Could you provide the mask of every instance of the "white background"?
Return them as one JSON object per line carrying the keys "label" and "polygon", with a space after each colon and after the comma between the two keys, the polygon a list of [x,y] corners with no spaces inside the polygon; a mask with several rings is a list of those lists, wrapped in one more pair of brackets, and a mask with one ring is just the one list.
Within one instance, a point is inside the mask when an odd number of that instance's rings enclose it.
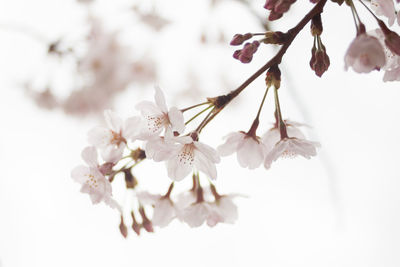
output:
{"label": "white background", "polygon": [[[311,266],[368,266],[391,267],[400,266],[400,187],[399,156],[400,146],[399,107],[400,91],[398,83],[382,83],[382,72],[362,75],[344,71],[344,54],[355,33],[350,10],[329,2],[323,17],[325,29],[322,37],[331,60],[330,70],[320,79],[308,68],[312,39],[307,28],[300,34],[284,58],[281,94],[282,113],[288,118],[309,124],[313,128],[305,129],[310,139],[319,141],[322,145],[317,157],[312,159],[278,160],[269,171],[262,168],[252,171],[240,168],[235,157],[223,158],[219,165],[217,186],[222,193],[238,192],[250,196],[236,201],[239,207],[239,219],[236,224],[192,229],[176,221],[166,228],[138,237],[131,231],[127,240],[123,239],[118,230],[119,218],[117,213],[104,205],[93,206],[87,195],[79,194],[79,186],[70,179],[70,170],[81,162],[80,151],[86,144],[86,131],[101,121],[96,118],[71,118],[59,111],[46,111],[38,108],[24,94],[20,84],[45,68],[45,47],[24,34],[9,29],[11,25],[23,25],[41,32],[50,39],[78,32],[85,22],[86,10],[71,0],[0,0],[0,65],[0,253],[0,265],[5,267],[46,266]],[[223,28],[228,39],[236,32],[261,31],[259,24],[234,1],[225,1],[215,13],[209,12],[206,0],[175,1],[159,1],[159,10],[174,23],[153,42],[155,54],[162,59],[163,76],[157,82],[162,86],[169,102],[184,107],[204,100],[180,99],[174,96],[182,84],[185,66],[189,63],[206,77],[223,72],[230,87],[223,87],[213,78],[202,80],[201,88],[204,96],[215,96],[232,90],[274,54],[274,50],[262,45],[251,65],[240,64],[231,58],[232,48],[221,45],[214,47],[197,44],[200,29],[212,32],[215,27]],[[234,103],[220,114],[203,132],[202,141],[215,147],[222,142],[222,137],[232,131],[247,130],[256,112],[264,90],[262,76]],[[169,181],[163,164],[147,162],[137,170],[137,176],[151,186],[151,191],[164,190]],[[131,1],[103,1],[99,2],[96,12],[108,19],[110,27],[130,22],[126,10]],[[152,100],[152,91],[147,88],[143,92],[129,91],[119,98],[115,109],[125,116],[134,113],[134,104],[143,99]],[[312,5],[306,1],[298,1],[288,16],[273,25],[276,29],[285,30],[293,26]],[[267,130],[272,119],[273,104],[271,94],[267,99],[259,134]],[[368,13],[360,12],[371,30],[376,26]],[[262,9],[263,1],[254,1],[260,13],[266,16],[267,12]],[[186,185],[177,185],[177,191],[187,189]]]}

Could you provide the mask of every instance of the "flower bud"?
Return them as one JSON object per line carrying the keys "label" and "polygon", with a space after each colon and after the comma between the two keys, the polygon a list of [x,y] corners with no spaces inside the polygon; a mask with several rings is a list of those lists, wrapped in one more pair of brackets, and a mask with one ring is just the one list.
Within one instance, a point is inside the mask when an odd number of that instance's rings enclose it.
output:
{"label": "flower bud", "polygon": [[147,217],[145,213],[145,211],[143,207],[142,206],[139,208],[139,212],[142,218],[142,227],[148,232],[154,232],[153,226],[152,223]]}
{"label": "flower bud", "polygon": [[288,11],[290,7],[296,0],[266,0],[266,2],[264,6],[265,9],[270,10],[271,10],[270,14],[268,18],[271,21],[279,19],[283,14],[284,13]]}
{"label": "flower bud", "polygon": [[310,61],[310,65],[311,69],[315,72],[317,76],[321,77],[325,71],[329,68],[330,62],[329,56],[327,55],[326,50],[324,46],[322,46],[322,49],[317,49],[313,46],[312,53],[312,57]]}
{"label": "flower bud", "polygon": [[121,221],[119,227],[121,233],[124,238],[127,238],[128,232],[127,226],[125,225],[124,220],[122,214],[121,217]]}
{"label": "flower bud", "polygon": [[338,5],[342,5],[344,1],[345,0],[332,0],[330,1],[340,4]]}
{"label": "flower bud", "polygon": [[131,215],[133,223],[132,224],[132,228],[134,232],[138,235],[140,235],[140,233],[141,227],[139,223],[138,224],[134,215],[134,213],[135,212],[131,211]]}
{"label": "flower bud", "polygon": [[251,33],[247,33],[243,35],[241,34],[235,34],[233,38],[230,43],[230,45],[235,46],[243,44],[243,42],[251,38],[252,38],[253,35]]}
{"label": "flower bud", "polygon": [[243,48],[244,49],[239,50],[236,50],[233,55],[234,58],[239,60],[243,63],[248,63],[252,61],[253,55],[257,50],[259,45],[259,43],[258,41],[254,41],[251,43],[246,43]]}

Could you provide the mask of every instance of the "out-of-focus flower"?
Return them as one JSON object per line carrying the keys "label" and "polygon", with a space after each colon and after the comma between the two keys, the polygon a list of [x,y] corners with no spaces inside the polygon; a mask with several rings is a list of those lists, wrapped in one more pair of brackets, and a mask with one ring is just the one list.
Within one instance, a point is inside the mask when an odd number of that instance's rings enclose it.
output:
{"label": "out-of-focus flower", "polygon": [[141,128],[141,119],[138,117],[131,117],[125,120],[125,122],[114,112],[110,110],[106,110],[104,114],[107,126],[107,127],[98,126],[89,131],[88,136],[88,142],[101,150],[103,158],[113,158],[115,162],[120,159],[122,155],[124,149],[126,145],[127,140],[134,141],[137,137],[140,132]]}
{"label": "out-of-focus flower", "polygon": [[259,167],[263,160],[265,156],[266,148],[259,137],[249,135],[244,132],[234,132],[229,134],[225,137],[227,141],[222,145],[220,145],[217,149],[220,156],[227,156],[232,154],[236,152],[238,161],[241,167],[252,169]]}
{"label": "out-of-focus flower", "polygon": [[164,27],[170,24],[171,22],[163,17],[159,14],[153,9],[152,11],[148,12],[144,12],[140,10],[138,6],[134,6],[132,9],[142,22],[152,28],[156,31],[159,31]]}
{"label": "out-of-focus flower", "polygon": [[172,201],[169,197],[161,197],[156,201],[154,205],[154,209],[152,221],[154,226],[164,227],[168,225],[176,216],[176,209],[173,202]]}
{"label": "out-of-focus flower", "polygon": [[388,23],[391,27],[393,25],[396,18],[396,11],[395,9],[393,0],[371,0],[371,7],[376,14],[376,15],[380,16],[384,16],[388,18]]}
{"label": "out-of-focus flower", "polygon": [[385,54],[383,48],[378,39],[365,33],[362,33],[357,36],[350,45],[346,53],[345,58],[345,67],[346,71],[351,66],[357,73],[367,73],[373,70],[382,68],[385,64]]}
{"label": "out-of-focus flower", "polygon": [[185,126],[183,115],[181,111],[175,107],[167,108],[165,98],[163,93],[159,87],[155,87],[155,103],[148,101],[142,101],[136,105],[136,109],[140,110],[142,114],[146,121],[147,127],[144,127],[144,138],[148,138],[152,135],[157,135],[161,133],[163,129],[172,131],[173,132],[183,133]]}
{"label": "out-of-focus flower", "polygon": [[370,32],[370,34],[378,38],[384,48],[385,53],[386,57],[386,63],[384,67],[383,68],[385,72],[383,79],[384,82],[393,81],[400,81],[400,56],[396,54],[395,54],[386,46],[385,41],[385,37],[381,29],[377,29],[375,30]]}
{"label": "out-of-focus flower", "polygon": [[215,221],[217,221],[221,219],[217,217],[220,215],[212,208],[210,204],[204,201],[200,201],[202,202],[197,202],[190,205],[183,210],[182,215],[182,220],[186,223],[191,227],[198,227],[202,225],[210,216],[210,220]]}
{"label": "out-of-focus flower", "polygon": [[280,18],[283,14],[284,13],[288,11],[290,7],[296,0],[267,0],[264,6],[265,9],[270,10],[271,10],[271,12],[268,18],[268,19],[272,21]]}
{"label": "out-of-focus flower", "polygon": [[206,174],[209,178],[213,179],[217,179],[217,172],[215,164],[220,162],[220,159],[215,149],[203,143],[199,142],[197,138],[197,134],[193,133],[189,136],[179,137],[175,139],[178,143],[173,152],[173,156],[169,159],[167,163],[168,175],[173,180],[179,181],[186,177],[190,173],[192,172],[194,168]]}

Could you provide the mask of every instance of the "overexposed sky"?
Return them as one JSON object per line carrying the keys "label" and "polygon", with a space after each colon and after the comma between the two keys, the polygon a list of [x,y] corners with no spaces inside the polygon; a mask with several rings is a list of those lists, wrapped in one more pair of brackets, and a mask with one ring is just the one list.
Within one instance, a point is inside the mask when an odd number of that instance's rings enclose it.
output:
{"label": "overexposed sky", "polygon": [[[36,75],[43,77],[53,68],[46,63],[44,46],[16,29],[34,29],[51,40],[64,36],[74,40],[84,32],[86,10],[72,0],[0,0],[0,121],[2,125],[0,135],[0,267],[93,266],[255,266],[396,267],[400,265],[400,199],[399,142],[400,88],[399,83],[382,83],[382,72],[362,75],[344,71],[344,54],[355,33],[350,11],[329,2],[323,17],[324,31],[322,38],[331,60],[330,70],[319,79],[309,68],[312,40],[307,28],[299,35],[285,56],[282,68],[281,107],[284,116],[313,126],[305,129],[309,139],[319,141],[322,145],[317,157],[307,161],[302,158],[279,160],[268,171],[262,168],[252,171],[240,167],[234,156],[223,158],[218,167],[217,187],[223,193],[240,193],[249,197],[237,199],[239,218],[236,224],[192,229],[176,221],[166,228],[138,237],[131,231],[127,239],[123,239],[118,231],[119,214],[102,204],[93,206],[87,196],[79,192],[80,186],[70,179],[70,169],[82,163],[80,152],[87,145],[86,134],[90,128],[102,122],[98,117],[79,118],[67,116],[63,112],[39,109],[25,96],[20,84]],[[124,26],[121,39],[139,50],[146,46],[151,47],[153,55],[160,60],[158,67],[162,74],[154,83],[161,84],[169,102],[184,107],[204,100],[182,96],[179,91],[187,85],[188,69],[197,73],[201,97],[223,94],[235,88],[273,55],[274,49],[261,46],[252,64],[244,65],[230,58],[234,49],[227,45],[200,45],[197,40],[203,30],[211,40],[218,35],[217,29],[222,29],[228,40],[236,32],[261,31],[259,24],[234,1],[225,0],[219,8],[210,13],[205,0],[178,1],[180,0],[154,1],[160,12],[173,22],[161,34],[147,33],[141,28],[134,32],[136,23],[126,8],[141,1],[117,1],[99,0],[93,12],[103,17],[111,29]],[[232,131],[248,130],[264,91],[263,77],[259,77],[232,106],[227,108],[202,132],[202,141],[214,147],[222,143],[222,137]],[[153,193],[162,191],[170,182],[163,163],[145,162],[135,173]],[[152,100],[153,91],[149,88],[134,87],[117,98],[114,108],[123,115],[135,114],[134,104],[142,100]],[[306,1],[297,1],[291,13],[275,24],[276,29],[285,30],[293,26],[312,5]],[[273,119],[273,94],[267,98],[260,125],[260,134],[267,130]],[[260,14],[268,14],[262,9],[263,1],[253,1]],[[372,30],[374,22],[366,12],[361,13]],[[71,82],[65,78],[58,81],[62,88]],[[177,184],[177,190],[186,190],[188,183]],[[122,190],[116,189],[116,198],[123,200]]]}

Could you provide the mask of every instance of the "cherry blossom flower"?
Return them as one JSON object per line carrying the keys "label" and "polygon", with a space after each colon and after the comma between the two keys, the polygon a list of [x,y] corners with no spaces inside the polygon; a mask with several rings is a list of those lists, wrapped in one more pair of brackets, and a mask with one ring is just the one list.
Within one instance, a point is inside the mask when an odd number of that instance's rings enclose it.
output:
{"label": "cherry blossom flower", "polygon": [[241,167],[252,169],[259,167],[263,160],[265,156],[265,145],[261,141],[259,137],[249,135],[244,132],[234,132],[229,134],[225,137],[227,141],[222,145],[220,145],[217,149],[220,156],[227,156],[232,154],[236,152],[237,159]]}
{"label": "cherry blossom flower", "polygon": [[173,151],[173,156],[168,160],[167,164],[168,176],[172,179],[178,181],[182,180],[184,178],[195,169],[204,173],[211,179],[217,179],[217,172],[215,164],[220,162],[220,158],[217,153],[215,149],[203,143],[199,142],[196,133],[192,133],[191,136],[178,137],[176,140],[178,143],[176,147]]}
{"label": "cherry blossom flower", "polygon": [[[281,137],[280,136],[280,132],[277,126],[275,126],[267,131],[262,137],[262,141],[265,146],[266,154],[268,154],[273,148],[276,143],[280,141]],[[295,137],[301,139],[305,139],[306,137],[305,136],[299,128],[299,127],[303,126],[307,126],[307,125],[293,121],[289,120],[284,120],[286,127],[286,129],[288,136]]]}
{"label": "cherry blossom flower", "polygon": [[155,103],[148,101],[142,101],[136,105],[136,109],[140,110],[142,114],[146,121],[146,127],[144,127],[144,133],[145,138],[152,135],[157,135],[161,133],[163,129],[168,130],[175,131],[179,133],[183,132],[185,127],[183,115],[181,111],[175,107],[173,107],[168,110],[166,103],[165,98],[163,93],[159,87],[155,87]]}
{"label": "cherry blossom flower", "polygon": [[116,208],[121,211],[121,209],[117,202],[112,198],[112,188],[110,183],[105,177],[101,171],[101,167],[98,163],[97,158],[97,153],[95,147],[86,147],[82,152],[82,157],[88,166],[81,165],[74,168],[71,173],[71,177],[78,183],[82,184],[81,192],[89,194],[90,197],[93,204],[99,203],[103,201],[111,207]]}
{"label": "cherry blossom flower", "polygon": [[156,136],[151,138],[146,142],[145,147],[146,158],[151,159],[152,159],[157,162],[164,161],[169,159],[173,156],[173,152],[174,150],[177,146],[174,141],[173,137]]}
{"label": "cherry blossom flower", "polygon": [[288,137],[282,139],[276,143],[272,149],[267,155],[264,162],[264,168],[269,169],[272,163],[281,157],[287,157],[292,158],[300,155],[309,160],[311,157],[316,155],[316,148],[320,146],[319,142],[314,142],[294,137]]}
{"label": "cherry blossom flower", "polygon": [[269,130],[263,135],[262,140],[266,148],[266,156],[264,160],[264,168],[269,169],[273,161],[275,161],[280,157],[294,157],[300,155],[308,159],[312,156],[316,156],[316,147],[320,146],[319,142],[314,142],[306,140],[306,137],[298,127],[308,125],[288,120],[284,120],[288,137],[284,138],[281,138],[281,134],[279,129],[277,125]]}
{"label": "cherry blossom flower", "polygon": [[396,18],[396,11],[394,5],[393,0],[371,0],[371,7],[374,11],[376,15],[380,16],[384,16],[388,18],[388,23],[391,27],[393,25]]}
{"label": "cherry blossom flower", "polygon": [[211,221],[218,221],[220,220],[219,215],[212,207],[209,203],[205,201],[200,201],[202,202],[197,202],[190,205],[184,209],[181,216],[182,221],[186,223],[191,227],[198,227],[202,225],[205,221],[209,219]]}
{"label": "cherry blossom flower", "polygon": [[361,73],[367,73],[375,69],[379,69],[385,65],[385,54],[383,48],[378,39],[365,33],[362,33],[357,36],[350,45],[346,53],[345,58],[345,69],[347,70],[350,65],[356,72]]}
{"label": "cherry blossom flower", "polygon": [[210,185],[209,187],[193,189],[178,195],[178,200],[175,205],[175,209],[178,219],[186,223],[191,227],[200,227],[205,221],[210,228],[214,226],[218,223],[234,223],[238,218],[237,206],[233,203],[232,199],[241,195],[236,194],[220,195],[217,193],[214,185]]}
{"label": "cherry blossom flower", "polygon": [[156,201],[154,205],[154,209],[152,221],[154,226],[158,226],[162,228],[168,225],[176,216],[176,209],[173,202],[172,201],[169,197],[161,197]]}
{"label": "cherry blossom flower", "polygon": [[237,207],[232,200],[236,196],[234,195],[223,195],[218,199],[211,203],[210,206],[213,210],[207,218],[207,225],[211,227],[215,226],[218,223],[223,223],[234,224],[238,217],[238,211]]}
{"label": "cherry blossom flower", "polygon": [[381,29],[377,29],[369,33],[378,38],[384,48],[385,53],[386,57],[386,63],[383,69],[385,72],[383,79],[384,82],[393,81],[400,81],[400,56],[396,54],[395,54],[386,46],[385,41],[385,36]]}
{"label": "cherry blossom flower", "polygon": [[110,110],[106,110],[104,114],[107,126],[107,127],[98,126],[89,131],[88,136],[88,140],[90,144],[98,148],[102,151],[102,156],[104,159],[108,158],[108,159],[112,158],[114,162],[121,158],[124,149],[126,145],[127,140],[134,141],[137,137],[140,131],[141,127],[141,119],[138,117],[131,117],[124,121],[114,112]]}

